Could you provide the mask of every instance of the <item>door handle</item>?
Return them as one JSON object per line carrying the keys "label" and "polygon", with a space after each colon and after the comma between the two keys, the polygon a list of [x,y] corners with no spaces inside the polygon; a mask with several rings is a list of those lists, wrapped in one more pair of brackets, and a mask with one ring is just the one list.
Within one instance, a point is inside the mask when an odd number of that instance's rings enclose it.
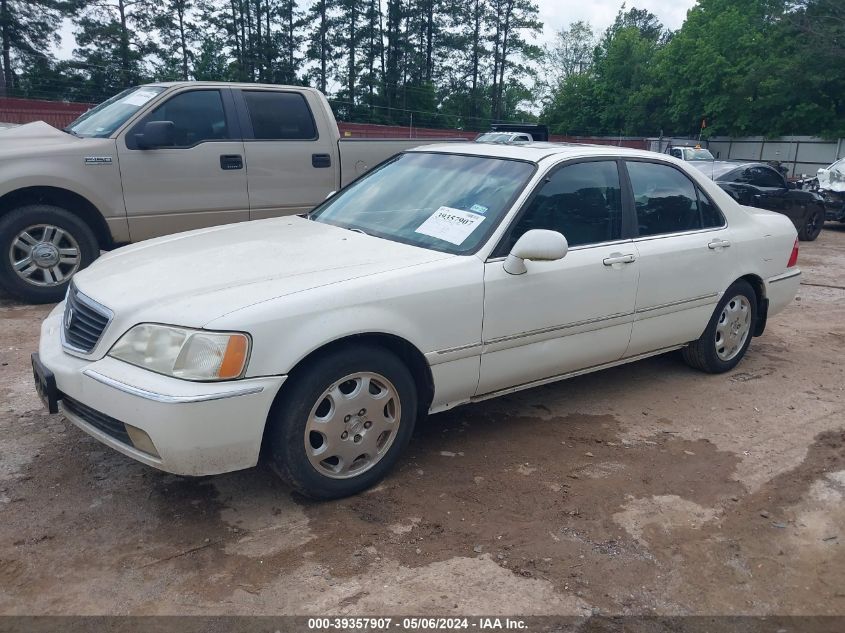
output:
{"label": "door handle", "polygon": [[612,266],[616,264],[624,264],[633,263],[636,259],[635,254],[627,254],[613,253],[602,261],[605,266]]}
{"label": "door handle", "polygon": [[312,154],[311,160],[313,168],[327,168],[331,167],[331,158],[330,154]]}
{"label": "door handle", "polygon": [[241,155],[220,155],[220,165],[221,169],[226,170],[238,170],[243,168],[243,159]]}
{"label": "door handle", "polygon": [[709,243],[708,246],[709,249],[714,250],[720,248],[727,248],[731,246],[731,241],[718,239]]}

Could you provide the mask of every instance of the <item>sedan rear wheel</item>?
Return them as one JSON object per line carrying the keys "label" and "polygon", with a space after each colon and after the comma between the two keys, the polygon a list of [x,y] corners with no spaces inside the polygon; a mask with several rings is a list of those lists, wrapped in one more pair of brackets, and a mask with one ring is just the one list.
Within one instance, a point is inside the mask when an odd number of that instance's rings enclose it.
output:
{"label": "sedan rear wheel", "polygon": [[723,361],[729,362],[739,354],[751,332],[751,306],[749,301],[744,295],[740,294],[727,301],[717,321],[716,332],[714,339],[717,356]]}
{"label": "sedan rear wheel", "polygon": [[347,345],[319,355],[294,371],[284,385],[269,417],[265,441],[272,467],[283,480],[305,496],[317,499],[339,498],[357,493],[375,484],[389,472],[410,440],[417,416],[417,391],[413,377],[403,362],[388,350],[373,345]]}
{"label": "sedan rear wheel", "polygon": [[750,345],[757,316],[757,301],[755,292],[749,283],[740,279],[729,287],[718,304],[704,333],[696,340],[683,349],[684,360],[692,367],[710,373],[723,373],[731,370],[740,362]]}

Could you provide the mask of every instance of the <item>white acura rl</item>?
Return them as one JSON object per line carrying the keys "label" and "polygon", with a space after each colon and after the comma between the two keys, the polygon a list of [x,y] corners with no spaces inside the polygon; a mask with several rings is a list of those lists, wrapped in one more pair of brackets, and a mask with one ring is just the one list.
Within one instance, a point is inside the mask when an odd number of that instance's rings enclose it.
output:
{"label": "white acura rl", "polygon": [[141,462],[176,474],[207,475],[255,466],[263,447],[280,478],[311,498],[332,498],[359,492],[383,478],[409,442],[416,421],[430,413],[678,349],[692,367],[712,373],[731,371],[772,316],[794,299],[800,279],[795,228],[786,216],[740,205],[698,171],[668,156],[613,147],[533,144],[510,146],[468,143],[423,147],[398,155],[328,199],[306,217],[285,217],[200,230],[143,242],[106,254],[76,276],[65,300],[46,318],[33,364],[37,386],[48,406],[100,441]]}

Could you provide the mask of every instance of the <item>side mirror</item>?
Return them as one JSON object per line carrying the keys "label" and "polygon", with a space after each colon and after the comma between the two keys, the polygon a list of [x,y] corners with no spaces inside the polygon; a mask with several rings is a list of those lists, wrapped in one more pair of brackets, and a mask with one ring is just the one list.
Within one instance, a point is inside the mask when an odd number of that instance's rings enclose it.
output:
{"label": "side mirror", "polygon": [[175,124],[171,121],[152,121],[146,123],[143,128],[143,133],[134,135],[139,149],[153,149],[163,147],[171,147],[175,145]]}
{"label": "side mirror", "polygon": [[524,260],[541,261],[554,261],[562,259],[568,253],[568,243],[565,237],[559,232],[549,230],[535,229],[524,233],[516,243],[504,263],[504,270],[508,273],[514,275],[526,274],[527,270]]}

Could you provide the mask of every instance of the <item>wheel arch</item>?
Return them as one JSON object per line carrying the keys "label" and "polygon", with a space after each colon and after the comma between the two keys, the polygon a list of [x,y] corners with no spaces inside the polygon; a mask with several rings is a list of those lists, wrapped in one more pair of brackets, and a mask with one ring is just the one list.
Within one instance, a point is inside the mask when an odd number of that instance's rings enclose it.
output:
{"label": "wheel arch", "polygon": [[32,204],[47,204],[59,207],[75,215],[85,222],[94,233],[101,249],[110,249],[113,245],[111,232],[102,214],[96,206],[83,196],[75,192],[60,187],[46,186],[28,186],[11,191],[0,197],[0,216],[20,207]]}
{"label": "wheel arch", "polygon": [[[287,392],[286,386],[290,383],[290,378],[305,370],[315,359],[348,346],[369,345],[380,347],[394,354],[408,367],[417,388],[418,396],[418,422],[427,414],[434,396],[434,386],[433,373],[424,355],[413,343],[399,336],[382,332],[368,332],[356,334],[346,335],[326,343],[310,352],[298,361],[288,373],[288,378],[279,390],[271,406],[268,420]],[[262,440],[262,450],[264,450],[269,424],[265,424],[264,436]]]}
{"label": "wheel arch", "polygon": [[767,321],[768,305],[765,283],[761,277],[755,274],[746,274],[735,281],[745,281],[751,286],[755,294],[757,306],[757,313],[752,334],[756,337],[760,336],[764,333]]}

